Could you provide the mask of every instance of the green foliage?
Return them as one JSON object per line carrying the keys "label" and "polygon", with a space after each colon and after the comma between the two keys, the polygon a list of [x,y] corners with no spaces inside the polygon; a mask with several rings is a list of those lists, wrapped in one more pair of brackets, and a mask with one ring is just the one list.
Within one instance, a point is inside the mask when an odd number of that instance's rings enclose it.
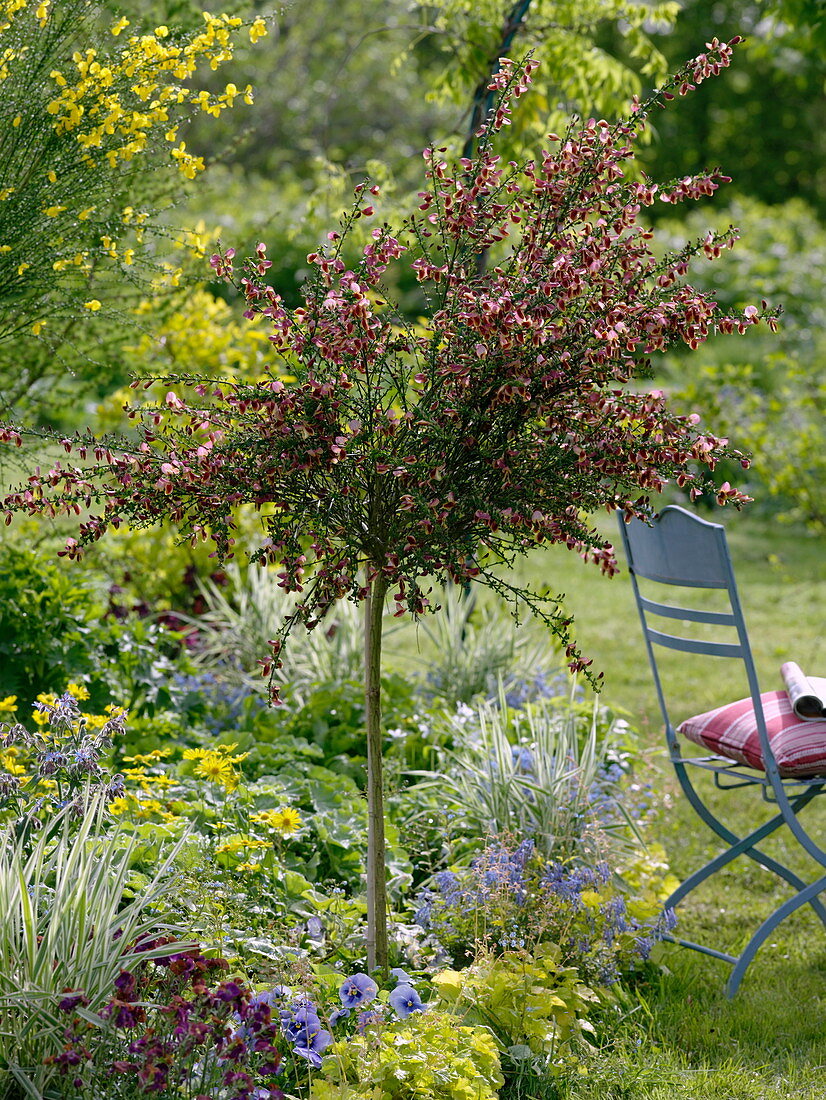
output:
{"label": "green foliage", "polygon": [[[641,76],[652,85],[662,81],[668,72],[666,60],[653,41],[651,29],[667,30],[673,25],[679,6],[672,2],[643,3],[636,0],[530,0],[520,4],[505,0],[438,0],[429,6],[435,11],[436,44],[450,60],[434,80],[432,96],[448,97],[466,109],[476,105],[486,109],[488,79],[498,56],[522,56],[529,50],[541,64],[536,92],[514,115],[514,132],[507,155],[533,154],[549,130],[565,131],[570,114],[608,118],[624,113],[632,96],[642,90]],[[611,49],[609,30],[615,32],[620,48]],[[471,131],[479,125],[479,117],[471,122]]]}
{"label": "green foliage", "polygon": [[105,616],[106,602],[94,578],[44,557],[43,552],[0,547],[0,695],[17,695],[21,706],[30,707],[39,693],[62,691],[70,680],[82,682],[90,691],[92,706],[100,710],[116,696],[128,707],[150,711],[170,703],[169,677],[174,666],[169,653],[169,635],[150,622],[134,617],[125,625]]}
{"label": "green foliage", "polygon": [[[60,1051],[65,1022],[57,1006],[62,994],[75,990],[85,996],[88,1009],[78,1006],[79,1015],[95,1020],[93,1013],[102,1004],[122,966],[144,954],[134,941],[160,930],[156,919],[147,912],[173,885],[170,873],[175,856],[174,848],[152,871],[139,898],[124,903],[123,894],[132,855],[129,841],[110,831],[99,798],[86,804],[83,822],[69,834],[70,807],[57,815],[58,841],[51,840],[51,830],[43,833],[29,855],[6,829],[0,848],[0,910],[4,915],[0,931],[0,1011],[4,1023],[0,1034],[0,1086],[34,1100],[43,1097],[51,1073],[42,1059]],[[156,955],[172,953],[161,948],[149,953]]]}
{"label": "green foliage", "polygon": [[675,397],[686,409],[701,409],[710,428],[753,454],[750,491],[763,505],[771,495],[774,508],[787,519],[802,520],[818,530],[826,529],[826,461],[823,443],[826,418],[826,380],[819,366],[826,353],[826,308],[819,273],[826,269],[826,230],[807,206],[796,199],[774,208],[754,200],[740,199],[716,213],[693,211],[681,226],[668,222],[663,226],[672,243],[734,223],[742,233],[726,264],[698,263],[695,282],[725,306],[742,301],[743,286],[784,308],[778,334],[752,333],[734,349],[713,338],[697,353],[690,373],[679,355],[668,358],[665,372]]}
{"label": "green foliage", "polygon": [[[295,610],[296,598],[266,569],[252,567],[242,572],[235,563],[229,563],[220,585],[214,581],[197,582],[206,606],[200,614],[189,620],[197,631],[196,662],[204,667],[220,670],[224,676],[246,684],[260,685],[260,659],[268,647],[268,640],[277,636]],[[355,604],[341,603],[318,631],[311,631],[299,643],[277,675],[293,702],[304,705],[310,702],[311,689],[316,690],[321,682],[333,687],[361,674],[363,667],[363,641],[361,620]]]}
{"label": "green foliage", "polygon": [[[644,169],[656,179],[679,177],[696,170],[698,161],[708,166],[723,165],[733,178],[732,188],[739,196],[750,196],[768,204],[780,205],[792,197],[802,197],[822,218],[826,212],[826,131],[823,124],[823,5],[817,0],[682,0],[675,26],[657,41],[670,67],[689,55],[698,54],[713,34],[726,41],[734,35],[746,36],[741,62],[723,98],[701,87],[687,99],[678,121],[666,111],[654,120],[656,139],[639,155]],[[804,8],[813,15],[819,7],[818,20],[805,17]],[[670,216],[669,208],[660,209],[662,216]],[[798,23],[794,9],[800,12],[802,22]],[[786,23],[778,23],[778,12]]]}
{"label": "green foliage", "polygon": [[[627,727],[595,702],[584,707],[563,698],[538,701],[523,711],[511,710],[503,698],[498,707],[485,702],[444,717],[442,729],[453,745],[444,749],[438,770],[424,775],[416,790],[438,792],[440,807],[453,816],[457,847],[474,851],[483,837],[492,835],[530,837],[548,858],[569,858],[575,854],[596,860],[606,845],[613,843],[620,849],[630,842],[629,822],[616,795],[620,789],[605,777],[609,764],[616,763]],[[605,804],[594,805],[592,793],[596,785],[603,790]]]}
{"label": "green foliage", "polygon": [[[70,679],[90,674],[101,666],[105,644],[94,624],[102,618],[104,602],[90,581],[30,551],[4,546],[2,551],[3,565],[0,576],[0,694],[19,696],[22,705],[32,705],[38,692],[62,690]],[[110,631],[104,627],[104,639],[110,639]]]}
{"label": "green foliage", "polygon": [[499,696],[500,683],[506,691],[515,685],[543,680],[556,672],[565,678],[564,661],[552,638],[533,621],[518,626],[500,605],[477,607],[476,594],[457,586],[450,586],[432,598],[442,610],[422,619],[418,628],[431,645],[420,660],[425,669],[424,694],[451,709],[460,703],[471,703],[479,695],[491,700]]}
{"label": "green foliage", "polygon": [[407,1100],[414,1096],[419,1100],[495,1100],[498,1088],[503,1082],[496,1046],[485,1028],[469,1024],[457,1024],[455,1017],[443,1011],[413,1012],[407,1019],[367,1028],[365,1032],[333,1045],[321,1071],[311,1082],[310,1100],[373,1100],[377,1095],[386,1100]]}
{"label": "green foliage", "polygon": [[455,1013],[464,1023],[487,1027],[495,1037],[501,1053],[516,1062],[536,1057],[550,1073],[565,1072],[576,1060],[576,1045],[591,1028],[587,1020],[588,1011],[597,996],[580,981],[577,969],[561,965],[559,948],[547,942],[531,952],[513,952],[505,956],[482,955],[471,967],[460,971],[446,970],[433,976],[433,984],[442,1007]]}

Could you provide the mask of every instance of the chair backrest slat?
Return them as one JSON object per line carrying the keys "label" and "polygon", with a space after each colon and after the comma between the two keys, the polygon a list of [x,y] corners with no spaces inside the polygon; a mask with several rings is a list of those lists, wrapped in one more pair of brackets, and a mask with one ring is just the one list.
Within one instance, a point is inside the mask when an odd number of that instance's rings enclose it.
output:
{"label": "chair backrest slat", "polygon": [[656,602],[640,595],[639,600],[642,607],[648,612],[663,617],[667,617],[681,620],[728,626],[736,626],[736,618],[729,612],[716,612],[697,609],[677,607]]}
{"label": "chair backrest slat", "polygon": [[721,525],[706,522],[679,508],[672,506],[662,511],[653,529],[638,521],[633,521],[623,528],[630,549],[635,574],[657,582],[685,587],[729,588],[731,575],[725,540],[724,530]]}
{"label": "chair backrest slat", "polygon": [[713,656],[718,656],[732,658],[744,658],[745,654],[742,646],[732,643],[713,642],[674,636],[646,627],[645,633],[652,643],[678,651]]}

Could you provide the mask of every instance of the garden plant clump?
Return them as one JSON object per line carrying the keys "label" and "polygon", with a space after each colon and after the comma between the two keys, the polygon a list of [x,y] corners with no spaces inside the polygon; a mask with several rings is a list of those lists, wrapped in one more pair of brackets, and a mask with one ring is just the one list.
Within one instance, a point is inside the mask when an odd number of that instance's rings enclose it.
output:
{"label": "garden plant clump", "polygon": [[[652,110],[728,67],[734,45],[716,41],[621,122],[574,123],[533,161],[504,163],[499,151],[514,103],[529,91],[536,62],[501,59],[482,89],[491,106],[459,164],[430,147],[416,212],[394,226],[379,219],[380,187],[363,181],[342,224],[308,255],[301,297],[291,304],[276,291],[264,243],[242,265],[225,246],[212,257],[212,276],[244,300],[255,369],[240,382],[224,360],[209,379],[195,371],[141,379],[124,438],[0,427],[0,446],[35,441],[68,454],[4,496],[4,513],[79,523],[61,551],[61,572],[41,566],[41,549],[3,554],[7,588],[25,590],[0,681],[0,909],[0,1096],[7,1100],[157,1096],[190,1100],[565,1100],[587,1086],[619,1035],[628,1036],[665,980],[657,945],[675,926],[663,903],[673,890],[634,728],[602,698],[560,601],[512,571],[519,559],[544,542],[563,545],[614,573],[613,548],[591,516],[597,511],[647,517],[664,487],[739,505],[746,498],[714,469],[746,464],[741,454],[640,382],[660,352],[695,348],[710,335],[774,326],[776,310],[717,303],[685,281],[694,256],[717,257],[737,236],[727,229],[660,256],[643,209],[711,196],[725,177],[715,171],[658,186],[636,172],[634,148]],[[194,90],[190,60],[228,61],[241,19],[208,16],[192,41],[157,30],[113,50],[112,88],[132,79],[150,55],[146,135],[172,105],[219,115],[247,92]],[[79,129],[87,146],[124,171],[143,150],[126,141],[141,119],[92,96],[104,57],[81,52],[53,101],[61,141]],[[87,249],[55,256],[54,320],[73,305],[97,314]],[[130,241],[144,234],[119,208],[111,232],[93,243],[120,269],[133,266]],[[50,6],[14,1],[1,28],[50,24]],[[164,139],[185,177],[201,169],[170,122]],[[107,563],[105,540],[86,557],[84,582],[73,587],[79,560],[110,528],[127,530]],[[68,152],[66,200],[45,215],[61,227],[75,208]],[[392,302],[392,286],[413,286],[418,317]],[[507,605],[537,612],[534,633],[507,617]],[[416,660],[404,615],[423,620]],[[109,130],[85,129],[106,105],[113,111]],[[40,303],[41,284],[28,277],[26,309]],[[168,522],[156,544],[141,529]],[[179,314],[163,333],[179,344]],[[169,584],[151,569],[162,552]],[[0,214],[24,211],[20,194]]]}
{"label": "garden plant clump", "polygon": [[[398,776],[387,819],[392,977],[370,976],[364,952],[363,870],[366,812],[355,781],[325,765],[289,731],[295,717],[287,709],[256,711],[257,754],[241,749],[255,740],[241,729],[214,736],[212,715],[201,710],[154,749],[135,751],[128,716],[118,707],[101,716],[85,712],[85,690],[75,683],[62,696],[42,695],[27,721],[12,696],[4,699],[4,816],[24,853],[84,842],[90,824],[85,799],[99,799],[98,844],[88,852],[104,874],[116,859],[123,893],[141,910],[144,932],[137,948],[114,939],[110,987],[92,990],[75,971],[55,994],[52,1029],[40,1043],[41,1079],[63,1095],[207,1095],[224,1088],[229,1096],[370,1096],[377,1085],[402,1098],[412,1086],[433,1097],[484,1095],[495,1096],[506,1075],[529,1064],[557,1076],[578,1064],[579,1045],[590,1038],[593,1012],[619,975],[633,972],[644,954],[637,940],[658,935],[657,901],[669,888],[664,872],[627,829],[625,847],[607,839],[600,851],[625,850],[611,882],[604,866],[591,866],[572,838],[610,826],[604,802],[622,803],[632,761],[586,774],[581,762],[569,761],[566,778],[588,783],[592,796],[566,835],[557,837],[556,864],[538,856],[532,837],[491,839],[467,829],[436,841],[448,805],[420,778],[404,779],[417,736],[429,744],[429,757],[479,765],[476,731],[495,705],[482,697],[461,706],[459,727],[439,712],[426,671],[404,717],[408,739],[387,738],[388,773]],[[617,725],[603,718],[596,727],[570,693],[545,702],[558,711],[560,729],[578,728],[586,742],[595,727],[618,748]],[[560,796],[529,777],[525,743],[514,744],[512,774],[531,784],[534,805]],[[35,897],[41,928],[51,928],[51,871],[34,862],[29,873],[46,876]],[[542,881],[551,883],[545,920],[533,920],[525,903]],[[168,888],[155,887],[158,861],[168,849]],[[486,758],[492,782],[507,782],[494,756]],[[631,847],[645,874],[631,886]],[[260,775],[270,750],[275,771]],[[428,852],[409,853],[425,836]],[[538,1019],[525,1032],[524,1012]],[[500,617],[498,630],[515,629]],[[134,721],[139,741],[145,723]]]}

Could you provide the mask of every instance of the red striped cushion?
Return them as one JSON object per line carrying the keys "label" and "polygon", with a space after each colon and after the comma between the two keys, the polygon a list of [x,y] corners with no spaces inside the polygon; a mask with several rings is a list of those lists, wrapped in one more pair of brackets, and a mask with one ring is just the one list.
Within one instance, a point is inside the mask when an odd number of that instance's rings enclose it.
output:
{"label": "red striped cushion", "polygon": [[[761,700],[770,742],[781,775],[785,777],[812,777],[826,774],[826,720],[801,720],[794,713],[785,690],[761,694]],[[765,770],[751,698],[746,698],[686,720],[678,728],[677,733],[713,752],[760,770]]]}

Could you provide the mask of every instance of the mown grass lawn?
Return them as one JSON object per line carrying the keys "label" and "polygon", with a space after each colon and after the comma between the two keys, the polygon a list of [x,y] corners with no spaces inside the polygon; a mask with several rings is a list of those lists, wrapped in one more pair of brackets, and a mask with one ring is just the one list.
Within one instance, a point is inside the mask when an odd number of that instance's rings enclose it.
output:
{"label": "mown grass lawn", "polygon": [[[596,1054],[588,1077],[569,1091],[570,1100],[790,1100],[826,1099],[826,931],[810,908],[792,916],[760,951],[734,1000],[725,999],[726,964],[668,944],[658,950],[668,970],[654,988],[643,992],[645,1003],[619,1026],[612,1048]],[[826,675],[826,548],[823,537],[733,512],[723,513],[763,691],[780,687],[779,665],[792,658],[814,674]],[[564,550],[551,548],[529,565],[531,574],[567,596],[581,645],[604,675],[604,700],[624,708],[651,750],[661,747],[660,719],[627,574],[606,580]],[[790,894],[787,887],[752,863],[740,861],[705,884],[680,907],[680,934],[734,952],[768,913]],[[720,849],[679,794],[662,754],[651,757],[649,777],[663,796],[659,834],[676,875],[683,877]],[[727,662],[711,660],[699,672],[683,661],[671,670],[675,715],[685,716],[730,698],[726,682]],[[716,793],[715,806],[735,830],[745,828],[753,813],[766,813],[751,791]],[[817,872],[787,840],[765,845],[811,879]],[[814,835],[826,843],[826,798],[808,812]]]}

